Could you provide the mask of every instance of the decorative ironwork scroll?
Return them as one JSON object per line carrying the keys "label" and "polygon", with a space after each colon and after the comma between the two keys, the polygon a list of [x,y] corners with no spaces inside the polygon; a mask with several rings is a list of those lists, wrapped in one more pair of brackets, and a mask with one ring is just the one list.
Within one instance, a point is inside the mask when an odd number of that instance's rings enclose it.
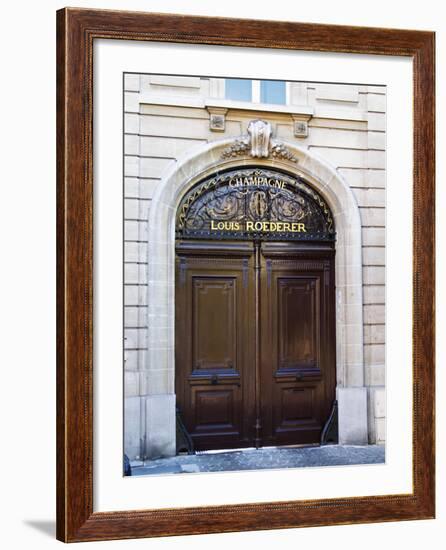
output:
{"label": "decorative ironwork scroll", "polygon": [[176,224],[177,238],[211,238],[291,240],[316,240],[331,241],[335,239],[335,232],[332,214],[324,199],[307,183],[300,177],[291,175],[274,170],[257,167],[222,172],[210,177],[194,186],[183,198],[178,209]]}

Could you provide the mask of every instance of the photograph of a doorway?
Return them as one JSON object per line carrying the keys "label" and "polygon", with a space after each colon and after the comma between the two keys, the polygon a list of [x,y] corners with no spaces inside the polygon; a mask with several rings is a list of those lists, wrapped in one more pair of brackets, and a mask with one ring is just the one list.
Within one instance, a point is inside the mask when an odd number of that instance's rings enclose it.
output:
{"label": "photograph of a doorway", "polygon": [[125,474],[139,475],[375,463],[384,463],[385,421],[384,317],[385,291],[385,86],[327,84],[165,75],[124,74],[124,154],[124,366]]}

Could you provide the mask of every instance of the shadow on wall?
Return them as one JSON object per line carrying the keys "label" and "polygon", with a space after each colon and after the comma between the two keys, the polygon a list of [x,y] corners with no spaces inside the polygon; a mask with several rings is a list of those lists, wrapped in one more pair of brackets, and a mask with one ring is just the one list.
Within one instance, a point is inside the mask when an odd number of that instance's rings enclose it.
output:
{"label": "shadow on wall", "polygon": [[23,523],[28,526],[54,539],[56,536],[56,520],[24,520]]}

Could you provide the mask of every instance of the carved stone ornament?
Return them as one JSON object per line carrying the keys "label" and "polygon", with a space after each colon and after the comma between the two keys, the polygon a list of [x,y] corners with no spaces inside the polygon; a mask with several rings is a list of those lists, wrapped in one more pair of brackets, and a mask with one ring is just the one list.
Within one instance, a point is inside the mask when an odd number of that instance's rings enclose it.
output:
{"label": "carved stone ornament", "polygon": [[226,148],[221,155],[221,159],[228,159],[249,154],[254,158],[267,158],[271,155],[273,158],[286,160],[297,163],[299,161],[284,144],[279,141],[271,139],[272,133],[272,128],[270,123],[262,120],[252,120],[248,126],[248,135],[235,139],[233,144]]}
{"label": "carved stone ornament", "polygon": [[264,158],[269,157],[270,142],[272,131],[271,123],[260,120],[252,120],[248,126],[248,133],[250,137],[251,153],[251,157]]}
{"label": "carved stone ornament", "polygon": [[224,150],[221,156],[222,159],[226,159],[233,158],[239,156],[244,156],[248,152],[250,147],[249,142],[249,137],[243,137],[235,139],[233,144],[229,147]]}
{"label": "carved stone ornament", "polygon": [[272,143],[271,152],[271,156],[274,158],[286,160],[297,163],[297,158],[290,152],[288,148],[281,143],[276,141]]}
{"label": "carved stone ornament", "polygon": [[213,131],[218,131],[223,132],[225,129],[225,116],[221,114],[210,113],[210,130]]}

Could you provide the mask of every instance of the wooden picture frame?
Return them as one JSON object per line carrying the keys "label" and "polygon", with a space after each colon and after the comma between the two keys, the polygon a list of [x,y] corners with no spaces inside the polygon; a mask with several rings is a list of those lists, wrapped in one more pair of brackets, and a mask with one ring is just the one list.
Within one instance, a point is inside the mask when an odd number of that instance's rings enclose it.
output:
{"label": "wooden picture frame", "polygon": [[[434,394],[434,32],[417,31],[172,15],[65,8],[57,12],[57,539],[67,542],[178,535],[433,518],[435,509]],[[194,508],[100,512],[93,512],[93,139],[93,44],[95,39],[151,41],[364,54],[406,56],[413,60],[414,133],[413,186],[413,493],[406,494],[203,507]]]}

